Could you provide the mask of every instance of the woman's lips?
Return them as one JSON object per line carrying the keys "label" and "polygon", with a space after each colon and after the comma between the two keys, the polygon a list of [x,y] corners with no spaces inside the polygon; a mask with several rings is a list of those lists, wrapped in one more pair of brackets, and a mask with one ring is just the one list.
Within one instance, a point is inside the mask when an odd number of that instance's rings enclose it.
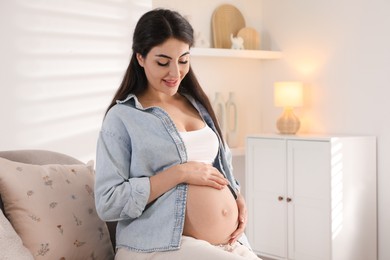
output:
{"label": "woman's lips", "polygon": [[176,79],[174,80],[163,80],[168,87],[176,87],[178,82],[178,80]]}

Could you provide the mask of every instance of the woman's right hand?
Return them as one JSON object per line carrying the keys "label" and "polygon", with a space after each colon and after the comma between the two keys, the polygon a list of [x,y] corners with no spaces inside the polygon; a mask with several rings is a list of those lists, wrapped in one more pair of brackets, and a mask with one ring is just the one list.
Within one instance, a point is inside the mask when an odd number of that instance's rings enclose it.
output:
{"label": "woman's right hand", "polygon": [[170,189],[174,187],[180,183],[185,183],[193,185],[204,186],[208,186],[217,189],[221,189],[225,187],[229,182],[216,168],[209,164],[199,162],[195,162],[191,161],[183,164],[179,164],[171,167],[155,175],[150,177],[150,194],[148,199],[148,203],[154,200]]}
{"label": "woman's right hand", "polygon": [[173,167],[178,167],[180,172],[183,177],[183,182],[188,184],[202,186],[207,186],[212,187],[217,189],[221,189],[225,187],[229,183],[227,179],[216,168],[209,164],[193,161],[185,163]]}

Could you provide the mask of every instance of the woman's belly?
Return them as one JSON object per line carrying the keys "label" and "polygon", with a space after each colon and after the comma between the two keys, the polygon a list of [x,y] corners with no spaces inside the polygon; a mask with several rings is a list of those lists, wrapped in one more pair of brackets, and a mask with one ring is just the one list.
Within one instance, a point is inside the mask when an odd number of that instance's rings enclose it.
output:
{"label": "woman's belly", "polygon": [[188,185],[187,204],[185,221],[183,235],[191,236],[195,238],[205,240],[213,244],[226,244],[230,239],[231,234],[237,229],[238,223],[238,210],[236,202],[231,192],[227,186],[221,190],[205,186]]}

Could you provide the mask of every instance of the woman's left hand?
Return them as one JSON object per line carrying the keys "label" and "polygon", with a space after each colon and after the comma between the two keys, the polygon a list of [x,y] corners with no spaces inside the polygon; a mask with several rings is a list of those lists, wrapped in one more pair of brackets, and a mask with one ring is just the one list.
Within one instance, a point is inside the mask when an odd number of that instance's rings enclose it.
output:
{"label": "woman's left hand", "polygon": [[232,233],[231,238],[229,241],[229,244],[231,244],[235,243],[238,239],[244,232],[246,226],[247,220],[247,210],[245,201],[243,197],[240,193],[238,193],[236,202],[238,207],[238,226],[236,230]]}

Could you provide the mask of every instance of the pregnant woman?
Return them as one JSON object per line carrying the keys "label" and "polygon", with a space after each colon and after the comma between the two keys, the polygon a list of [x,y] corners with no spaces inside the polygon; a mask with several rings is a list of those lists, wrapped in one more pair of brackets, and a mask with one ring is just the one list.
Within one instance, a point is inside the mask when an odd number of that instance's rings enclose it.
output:
{"label": "pregnant woman", "polygon": [[230,152],[224,141],[214,113],[207,97],[201,88],[190,66],[190,49],[194,41],[192,27],[179,13],[163,9],[157,9],[144,14],[137,23],[134,33],[131,60],[123,80],[110,105],[107,110],[99,136],[96,163],[96,180],[95,195],[98,214],[104,221],[118,221],[116,237],[117,252],[115,259],[119,260],[126,259],[196,259],[201,260],[258,259],[248,246],[244,232],[247,215],[245,202],[232,173]]}

